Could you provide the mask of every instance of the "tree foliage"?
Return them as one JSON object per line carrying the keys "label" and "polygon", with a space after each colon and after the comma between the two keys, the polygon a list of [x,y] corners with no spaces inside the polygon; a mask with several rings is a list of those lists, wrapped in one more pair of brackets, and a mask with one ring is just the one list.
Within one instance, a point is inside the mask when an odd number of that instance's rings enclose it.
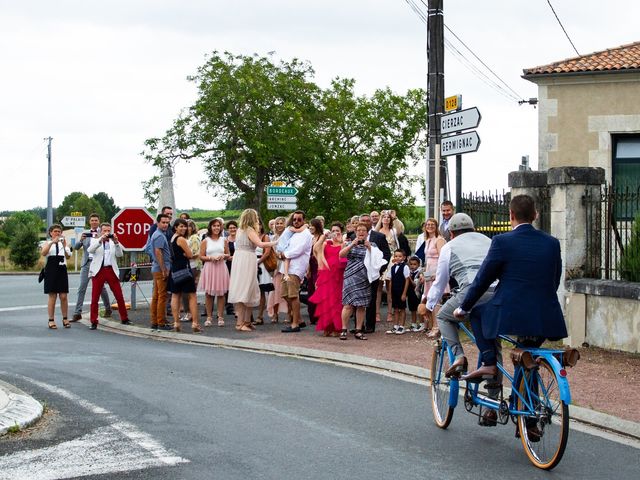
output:
{"label": "tree foliage", "polygon": [[60,205],[56,210],[56,218],[59,223],[65,216],[69,216],[73,212],[81,212],[83,216],[89,217],[88,216],[93,213],[97,213],[102,221],[109,221],[111,217],[107,217],[105,212],[102,206],[95,198],[91,198],[82,192],[72,192],[65,197]]}
{"label": "tree foliage", "polygon": [[35,214],[29,211],[22,211],[20,212],[16,212],[7,219],[2,226],[2,231],[6,234],[10,242],[13,237],[16,236],[19,230],[24,228],[34,230],[36,234],[45,228],[44,222]]}
{"label": "tree foliage", "polygon": [[25,270],[33,267],[37,262],[39,257],[38,244],[38,234],[36,229],[31,226],[25,225],[21,225],[10,239],[9,245],[10,249],[9,260],[18,267]]}
{"label": "tree foliage", "polygon": [[100,217],[102,221],[110,222],[112,218],[120,209],[115,203],[114,199],[105,192],[99,192],[90,197],[94,200],[98,202],[104,213],[104,217]]}
{"label": "tree foliage", "polygon": [[[314,72],[309,64],[296,59],[275,63],[270,57],[246,56],[214,52],[190,79],[196,84],[199,93],[195,103],[183,111],[163,137],[147,139],[143,156],[159,168],[196,159],[202,161],[208,187],[225,198],[244,198],[247,205],[263,210],[267,186],[276,179],[299,187],[298,205],[312,214],[323,214],[329,219],[343,218],[370,208],[389,207],[399,209],[413,202],[409,190],[410,181],[404,177],[411,162],[423,157],[426,144],[425,126],[427,121],[425,91],[412,89],[404,96],[395,94],[388,89],[379,90],[369,97],[356,95],[353,80],[337,79],[325,90],[312,81]],[[157,176],[144,185],[148,195],[157,193]]]}

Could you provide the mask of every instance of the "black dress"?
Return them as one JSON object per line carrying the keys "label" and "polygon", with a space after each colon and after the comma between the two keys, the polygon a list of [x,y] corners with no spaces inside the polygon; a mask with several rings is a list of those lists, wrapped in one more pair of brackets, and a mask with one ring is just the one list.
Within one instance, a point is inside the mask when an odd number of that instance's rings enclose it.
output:
{"label": "black dress", "polygon": [[[177,235],[171,243],[172,251],[173,255],[171,269],[172,272],[182,270],[188,268],[190,269],[189,260],[185,255],[184,251],[177,243],[178,238]],[[193,276],[189,279],[185,280],[178,284],[171,282],[171,293],[196,293],[196,287]]]}
{"label": "black dress", "polygon": [[[44,294],[55,293],[69,293],[67,268],[65,258],[65,250],[63,245],[61,242],[57,242],[54,246],[52,245],[46,261],[44,283]],[[55,254],[50,253],[55,249]]]}

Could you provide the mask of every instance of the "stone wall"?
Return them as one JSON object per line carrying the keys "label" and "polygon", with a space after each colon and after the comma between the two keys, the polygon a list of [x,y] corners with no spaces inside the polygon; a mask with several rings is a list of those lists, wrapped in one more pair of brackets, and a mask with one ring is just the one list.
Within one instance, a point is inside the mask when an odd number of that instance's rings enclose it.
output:
{"label": "stone wall", "polygon": [[579,346],[586,342],[590,345],[608,349],[620,350],[635,353],[640,353],[640,284],[636,283],[607,280],[579,279],[566,282],[567,292],[565,303],[565,316],[569,332],[569,337],[566,342],[573,346]]}

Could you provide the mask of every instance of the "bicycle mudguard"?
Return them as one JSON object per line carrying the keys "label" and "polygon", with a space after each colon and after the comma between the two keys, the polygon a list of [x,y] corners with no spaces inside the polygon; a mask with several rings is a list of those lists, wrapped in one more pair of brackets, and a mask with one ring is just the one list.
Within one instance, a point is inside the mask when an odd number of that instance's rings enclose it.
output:
{"label": "bicycle mudguard", "polygon": [[[537,349],[529,349],[536,359],[539,358],[543,358],[550,365],[554,372],[558,381],[558,386],[561,400],[567,405],[571,405],[571,394],[568,380],[566,377],[566,372],[560,363],[554,355],[555,350]],[[560,373],[563,371],[564,375]]]}

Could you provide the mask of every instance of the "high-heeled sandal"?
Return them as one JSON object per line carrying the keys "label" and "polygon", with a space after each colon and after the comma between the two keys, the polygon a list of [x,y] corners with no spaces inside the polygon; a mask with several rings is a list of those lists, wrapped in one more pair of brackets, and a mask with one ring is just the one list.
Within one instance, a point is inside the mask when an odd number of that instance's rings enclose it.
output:
{"label": "high-heeled sandal", "polygon": [[71,326],[70,322],[69,321],[66,317],[64,317],[62,323],[63,321],[63,327],[66,328],[70,328]]}
{"label": "high-heeled sandal", "polygon": [[180,331],[181,333],[181,328],[180,323],[176,322],[175,324],[174,322],[174,331],[179,333]]}
{"label": "high-heeled sandal", "polygon": [[264,323],[264,321],[262,317],[257,317],[259,318],[251,323],[254,325],[263,325]]}
{"label": "high-heeled sandal", "polygon": [[219,315],[217,323],[218,327],[224,327],[225,323],[224,318],[220,316]]}
{"label": "high-heeled sandal", "polygon": [[340,337],[339,335],[340,340],[347,340],[348,336],[348,330],[346,329],[342,329],[340,332]]}
{"label": "high-heeled sandal", "polygon": [[362,330],[358,329],[356,329],[354,335],[354,337],[358,340],[367,340],[367,338],[362,332]]}
{"label": "high-heeled sandal", "polygon": [[204,322],[204,326],[207,327],[213,326],[212,325],[212,317],[207,317],[206,321]]}
{"label": "high-heeled sandal", "polygon": [[246,325],[242,325],[238,330],[242,332],[252,332],[253,330],[250,326]]}
{"label": "high-heeled sandal", "polygon": [[48,328],[51,329],[57,329],[57,326],[54,319],[49,319],[48,322]]}
{"label": "high-heeled sandal", "polygon": [[192,324],[192,333],[202,333],[202,329],[199,324]]}

